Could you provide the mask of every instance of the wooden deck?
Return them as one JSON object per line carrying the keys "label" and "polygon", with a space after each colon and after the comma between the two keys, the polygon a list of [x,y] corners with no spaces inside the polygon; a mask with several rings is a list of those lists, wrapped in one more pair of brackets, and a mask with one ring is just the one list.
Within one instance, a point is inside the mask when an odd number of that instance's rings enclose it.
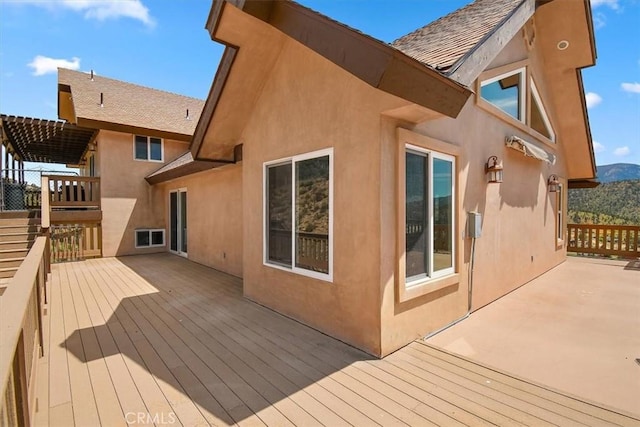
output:
{"label": "wooden deck", "polygon": [[640,425],[640,421],[564,395],[496,371],[417,341],[382,360],[376,360],[345,344],[242,298],[241,280],[169,254],[143,256],[100,259],[54,265],[45,330],[45,357],[39,362],[38,407],[34,424],[58,426],[129,425],[330,425],[425,425],[590,425]]}

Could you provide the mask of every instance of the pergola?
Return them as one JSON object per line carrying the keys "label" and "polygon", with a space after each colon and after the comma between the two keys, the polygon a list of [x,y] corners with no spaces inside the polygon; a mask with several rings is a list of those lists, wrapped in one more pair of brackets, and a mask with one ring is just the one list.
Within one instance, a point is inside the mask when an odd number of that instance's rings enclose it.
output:
{"label": "pergola", "polygon": [[1,114],[0,118],[1,130],[0,137],[5,150],[4,158],[0,157],[0,170],[2,170],[2,176],[8,177],[11,170],[14,178],[16,171],[24,170],[24,162],[49,163],[56,163],[70,165],[75,165],[79,164],[90,143],[92,143],[98,130],[79,127],[65,122],[8,115]]}

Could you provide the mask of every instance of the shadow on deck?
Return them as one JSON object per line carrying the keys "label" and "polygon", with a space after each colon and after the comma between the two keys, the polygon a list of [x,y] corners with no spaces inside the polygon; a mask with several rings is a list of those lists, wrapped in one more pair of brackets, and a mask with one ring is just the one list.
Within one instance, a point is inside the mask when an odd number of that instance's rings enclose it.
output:
{"label": "shadow on deck", "polygon": [[417,342],[380,361],[364,353],[272,311],[242,298],[241,280],[167,253],[62,264],[54,266],[48,327],[49,353],[44,369],[49,380],[45,391],[38,394],[49,403],[36,417],[36,424],[69,425],[181,424],[186,425],[229,424],[274,425],[400,425],[540,424],[631,425],[639,421],[515,378]]}

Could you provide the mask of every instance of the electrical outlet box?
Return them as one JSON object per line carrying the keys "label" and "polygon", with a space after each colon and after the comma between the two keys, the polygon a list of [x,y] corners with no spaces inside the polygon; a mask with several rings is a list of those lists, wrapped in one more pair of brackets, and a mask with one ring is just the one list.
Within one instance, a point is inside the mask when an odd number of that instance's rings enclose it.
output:
{"label": "electrical outlet box", "polygon": [[468,219],[467,223],[468,235],[469,238],[477,238],[481,237],[482,223],[482,215],[478,212],[468,212]]}

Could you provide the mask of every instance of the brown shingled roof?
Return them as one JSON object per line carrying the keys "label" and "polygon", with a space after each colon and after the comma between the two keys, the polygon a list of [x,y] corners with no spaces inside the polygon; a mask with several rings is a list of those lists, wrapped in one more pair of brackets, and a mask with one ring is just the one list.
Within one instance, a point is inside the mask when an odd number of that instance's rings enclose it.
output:
{"label": "brown shingled roof", "polygon": [[[76,123],[85,127],[104,128],[114,128],[113,125],[135,129],[146,129],[192,137],[204,105],[203,100],[154,89],[104,77],[94,74],[91,80],[91,74],[59,68],[58,73],[59,93],[70,92],[71,94]],[[189,119],[185,118],[189,111]],[[103,102],[101,107],[101,93]]]}
{"label": "brown shingled roof", "polygon": [[516,8],[521,4],[524,0],[477,0],[472,3],[449,14],[392,42],[392,46],[409,56],[445,74],[455,70],[457,63],[461,61],[493,31],[498,25],[507,20]]}

